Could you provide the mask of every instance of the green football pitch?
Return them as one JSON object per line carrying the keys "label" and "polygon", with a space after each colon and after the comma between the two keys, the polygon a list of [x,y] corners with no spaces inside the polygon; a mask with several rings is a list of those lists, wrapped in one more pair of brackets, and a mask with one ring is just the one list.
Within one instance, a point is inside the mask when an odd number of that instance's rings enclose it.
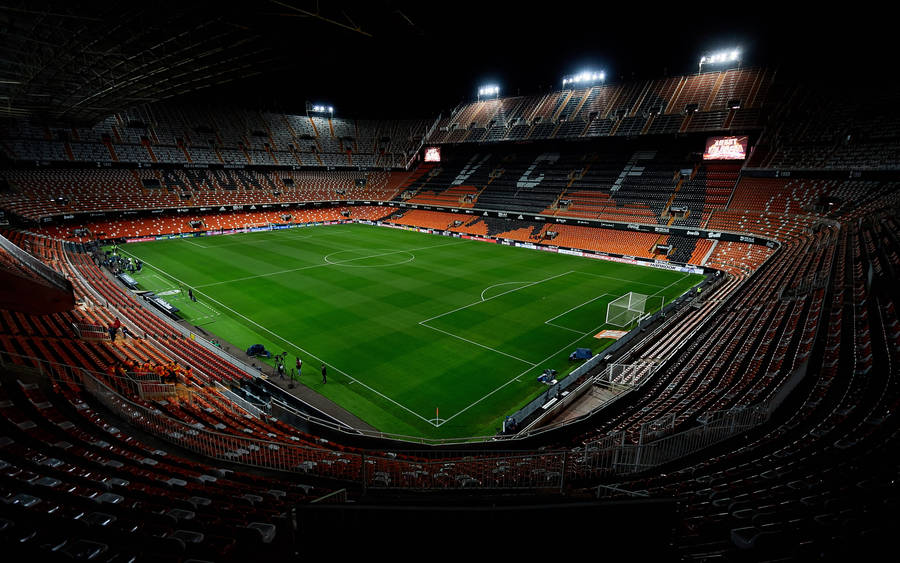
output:
{"label": "green football pitch", "polygon": [[[121,252],[145,261],[144,271],[134,276],[142,288],[161,293],[190,323],[243,350],[259,342],[274,354],[288,352],[286,367],[292,367],[298,355],[305,363],[300,383],[329,398],[382,432],[431,439],[494,435],[505,418],[547,389],[537,378],[546,368],[557,369],[559,380],[576,367],[567,358],[576,347],[588,347],[596,354],[614,341],[594,337],[602,329],[620,329],[605,324],[607,303],[631,291],[653,296],[648,302],[670,302],[703,279],[697,275],[368,225],[345,224],[223,236],[174,239],[125,245]],[[328,365],[327,384],[321,383],[320,364]],[[197,302],[188,300],[187,289],[192,288]]]}

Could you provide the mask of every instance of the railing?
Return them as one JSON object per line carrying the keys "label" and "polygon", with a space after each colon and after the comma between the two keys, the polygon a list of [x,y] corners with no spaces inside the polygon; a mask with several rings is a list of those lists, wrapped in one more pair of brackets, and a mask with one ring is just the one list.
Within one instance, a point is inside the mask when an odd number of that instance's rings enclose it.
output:
{"label": "railing", "polygon": [[554,451],[405,451],[402,455],[392,452],[346,452],[293,443],[287,440],[269,440],[217,432],[168,417],[157,409],[135,403],[109,388],[102,380],[102,376],[85,369],[14,354],[0,353],[0,367],[10,367],[11,356],[21,360],[13,363],[14,368],[35,371],[53,380],[78,384],[118,416],[139,428],[190,451],[218,460],[238,463],[251,467],[314,475],[354,482],[373,488],[430,489],[532,489],[561,488],[572,479],[591,479],[643,471],[686,456],[766,423],[774,409],[768,402],[748,407],[708,413],[700,425],[653,441],[635,444],[626,443],[625,432],[604,436],[580,448]]}
{"label": "railing", "polygon": [[[218,459],[238,462],[248,465],[359,481],[371,487],[404,488],[540,488],[562,486],[569,480],[642,471],[696,452],[765,423],[775,408],[770,402],[740,409],[706,414],[701,425],[651,441],[628,444],[624,432],[600,438],[582,448],[552,452],[479,451],[476,455],[471,452],[432,451],[409,453],[401,458],[381,451],[376,454],[338,452],[314,447],[211,432],[163,416],[159,412],[134,404],[104,385],[101,379],[86,370],[40,359],[20,356],[25,362],[35,365],[38,372],[80,382],[115,412],[130,421],[140,417],[147,430],[190,450]],[[0,353],[0,365],[16,354]],[[143,391],[148,394],[165,389],[148,388]],[[778,394],[779,403],[789,391]],[[792,377],[788,382],[791,388],[797,383]]]}
{"label": "railing", "polygon": [[[69,268],[81,282],[83,287],[87,288],[98,302],[106,302],[106,308],[118,317],[123,320],[129,331],[135,334],[143,333],[129,316],[118,310],[111,302],[105,301],[94,286],[84,276],[78,267],[70,261],[68,250],[62,254]],[[224,352],[202,338],[194,340],[203,346],[234,366],[251,375],[252,369],[241,362],[236,358]],[[189,359],[184,357],[178,351],[163,340],[147,335],[147,340],[153,342],[154,347],[166,353],[172,358],[176,358],[185,363],[190,363]],[[166,316],[158,313],[155,308],[142,308],[147,314],[152,314],[174,329],[179,334],[183,329]],[[210,373],[206,374],[202,373],[199,366],[195,373],[208,381],[214,381],[214,374]]]}
{"label": "railing", "polygon": [[[561,405],[567,405],[577,397],[583,395],[595,382],[603,380],[613,369],[612,365],[608,366],[603,372],[591,378],[589,385],[580,385],[575,391],[562,396],[560,395],[562,391],[567,389],[581,377],[598,365],[607,354],[597,354],[575,369],[565,378],[553,385],[523,408],[509,417],[504,422],[504,430],[507,430],[511,423],[518,425],[538,411],[544,409],[546,413],[557,412]],[[545,415],[541,415],[523,429],[525,435],[531,432],[540,422]],[[606,401],[605,406],[610,403]],[[592,414],[597,412],[596,408]]]}
{"label": "railing", "polygon": [[258,418],[262,418],[265,412],[248,401],[242,398],[218,382],[215,382],[215,388],[223,395],[243,409]]}
{"label": "railing", "polygon": [[21,264],[54,287],[66,291],[72,291],[71,283],[63,276],[1,235],[0,236],[0,246],[10,254],[16,258]]}
{"label": "railing", "polygon": [[73,329],[79,337],[79,338],[89,340],[102,340],[109,341],[110,339],[109,331],[105,327],[81,322],[74,322],[72,325]]}

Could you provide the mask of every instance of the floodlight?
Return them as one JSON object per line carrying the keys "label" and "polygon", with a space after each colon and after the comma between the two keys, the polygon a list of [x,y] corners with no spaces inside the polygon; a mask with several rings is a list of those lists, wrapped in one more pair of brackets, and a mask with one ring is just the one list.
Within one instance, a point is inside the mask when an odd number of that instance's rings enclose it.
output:
{"label": "floodlight", "polygon": [[699,66],[701,71],[704,64],[712,64],[731,63],[740,61],[741,53],[739,49],[733,49],[729,51],[722,51],[702,56],[699,62]]}
{"label": "floodlight", "polygon": [[486,85],[478,88],[478,97],[480,98],[482,97],[499,96],[499,86],[495,85]]}
{"label": "floodlight", "polygon": [[595,83],[605,81],[605,71],[596,71],[586,70],[571,76],[564,77],[562,83],[564,87],[573,84],[585,85],[586,86]]}
{"label": "floodlight", "polygon": [[307,111],[311,113],[323,114],[327,114],[334,115],[334,107],[329,105],[321,104],[317,104],[307,103]]}

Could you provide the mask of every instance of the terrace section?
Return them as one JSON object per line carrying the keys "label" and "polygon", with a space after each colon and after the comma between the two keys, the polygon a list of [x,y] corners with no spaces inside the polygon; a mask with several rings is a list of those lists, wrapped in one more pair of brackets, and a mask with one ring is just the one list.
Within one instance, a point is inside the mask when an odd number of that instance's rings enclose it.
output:
{"label": "terrace section", "polygon": [[0,194],[0,207],[27,219],[38,221],[44,217],[81,213],[198,207],[270,205],[303,202],[357,200],[385,201],[395,196],[410,174],[403,172],[375,171],[284,171],[176,169],[116,169],[96,170],[74,169],[18,169],[4,172],[12,189]]}
{"label": "terrace section", "polygon": [[90,127],[74,127],[69,124],[49,124],[18,120],[11,120],[0,135],[0,149],[11,161],[199,165],[237,165],[271,167],[342,167],[392,169],[405,167],[421,143],[427,127],[427,120],[390,120],[380,121],[314,117],[244,110],[237,108],[216,108],[158,105],[132,109],[109,116]]}
{"label": "terrace section", "polygon": [[[40,314],[65,311],[74,307],[74,297],[72,285],[67,279],[21,248],[0,234],[0,286],[4,287],[0,295],[0,308]],[[10,234],[15,239],[22,239],[17,234]]]}
{"label": "terrace section", "polygon": [[745,68],[645,81],[636,81],[551,92],[543,95],[522,96],[473,102],[459,107],[447,117],[443,117],[426,138],[426,142],[436,144],[582,138],[613,136],[636,136],[650,134],[674,134],[687,132],[744,131],[762,128],[760,111],[766,102],[775,75],[766,69]]}
{"label": "terrace section", "polygon": [[635,140],[618,139],[586,144],[567,143],[465,147],[447,147],[440,164],[424,163],[415,170],[393,201],[416,205],[539,213],[552,216],[597,219],[634,223],[699,227],[711,210],[723,208],[728,202],[739,174],[739,165],[700,162],[696,149],[703,142],[699,136],[650,144]]}
{"label": "terrace section", "polygon": [[851,81],[832,88],[801,87],[795,90],[791,104],[781,109],[776,123],[772,128],[772,134],[758,150],[759,157],[752,159],[751,166],[787,170],[826,169],[831,170],[897,170],[900,165],[897,155],[900,148],[900,119],[894,109],[900,99],[900,91],[893,83],[879,83],[877,89],[866,89]]}

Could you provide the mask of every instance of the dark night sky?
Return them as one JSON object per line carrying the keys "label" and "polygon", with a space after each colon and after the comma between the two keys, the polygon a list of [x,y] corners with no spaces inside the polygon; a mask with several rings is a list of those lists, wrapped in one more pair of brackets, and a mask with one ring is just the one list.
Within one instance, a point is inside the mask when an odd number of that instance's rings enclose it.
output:
{"label": "dark night sky", "polygon": [[[652,3],[630,3],[616,8],[601,2],[560,4],[558,11],[538,8],[555,4],[472,2],[414,2],[373,0],[359,4],[322,2],[323,12],[343,22],[343,13],[375,37],[370,38],[325,22],[290,15],[290,9],[275,5],[250,17],[235,11],[234,15],[273,43],[273,48],[286,56],[283,64],[268,70],[265,77],[231,85],[218,95],[226,102],[302,113],[305,100],[334,104],[337,115],[367,118],[432,117],[474,97],[479,83],[497,82],[503,95],[528,94],[561,87],[561,77],[588,67],[607,71],[608,82],[695,72],[700,55],[721,48],[741,47],[746,65],[777,66],[782,74],[826,81],[861,76],[877,67],[893,69],[896,50],[887,18],[861,8],[844,15],[818,11],[798,14],[785,3],[770,5],[756,4],[744,10],[704,10],[699,7],[655,8]],[[293,1],[296,6],[309,6],[310,2]]]}

